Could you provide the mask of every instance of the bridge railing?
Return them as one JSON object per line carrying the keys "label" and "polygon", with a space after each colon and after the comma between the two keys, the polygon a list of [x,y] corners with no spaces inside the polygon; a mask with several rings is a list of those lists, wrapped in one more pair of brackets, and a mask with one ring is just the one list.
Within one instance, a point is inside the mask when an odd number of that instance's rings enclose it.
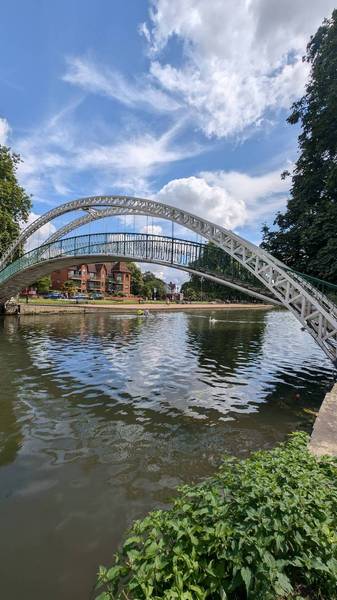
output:
{"label": "bridge railing", "polygon": [[[89,234],[66,238],[41,246],[28,252],[5,268],[0,273],[0,285],[17,273],[42,262],[68,256],[78,257],[87,255],[119,257],[123,257],[139,261],[155,261],[191,269],[198,272],[212,274],[232,282],[239,282],[250,290],[272,295],[266,289],[262,282],[220,248],[212,244],[208,244],[164,236],[158,236],[149,234],[120,232],[122,233],[105,233]],[[296,279],[314,296],[324,303],[330,312],[336,314],[337,292],[337,286],[316,278],[305,275],[289,269],[289,273]]]}
{"label": "bridge railing", "polygon": [[182,240],[164,236],[156,236],[149,234],[110,233],[91,234],[62,239],[39,247],[26,253],[21,257],[0,271],[0,284],[19,272],[44,261],[48,261],[66,256],[107,255],[130,258],[136,260],[155,260],[187,267],[191,264],[196,264],[202,255],[205,245],[188,240]]}

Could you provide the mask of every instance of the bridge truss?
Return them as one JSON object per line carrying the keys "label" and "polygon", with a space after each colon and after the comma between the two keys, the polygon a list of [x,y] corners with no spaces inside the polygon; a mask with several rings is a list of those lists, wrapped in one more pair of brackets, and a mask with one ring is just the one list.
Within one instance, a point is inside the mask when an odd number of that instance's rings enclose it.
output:
{"label": "bridge truss", "polygon": [[[18,247],[43,225],[62,215],[84,209],[86,222],[102,217],[101,212],[111,210],[115,214],[146,215],[165,219],[181,225],[212,242],[234,259],[263,284],[278,302],[291,311],[337,367],[337,305],[302,276],[290,270],[282,263],[265,251],[222,227],[175,207],[151,200],[124,196],[95,196],[72,201],[59,206],[43,215],[23,231],[21,235],[0,260],[0,300],[3,275],[3,271]],[[83,216],[80,224],[78,219],[68,226],[70,230],[83,224]]]}

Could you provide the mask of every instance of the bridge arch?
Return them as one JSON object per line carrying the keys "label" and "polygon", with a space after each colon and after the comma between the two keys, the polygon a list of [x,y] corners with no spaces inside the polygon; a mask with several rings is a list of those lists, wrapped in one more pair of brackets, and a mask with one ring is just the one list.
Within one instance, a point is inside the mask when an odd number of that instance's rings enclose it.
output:
{"label": "bridge arch", "polygon": [[27,287],[39,278],[61,268],[67,267],[84,263],[98,263],[114,261],[136,261],[170,267],[203,277],[249,295],[261,301],[271,304],[280,304],[274,299],[265,295],[248,283],[244,286],[220,273],[208,273],[198,267],[198,259],[202,258],[202,252],[195,251],[205,246],[191,241],[171,238],[164,236],[153,236],[145,234],[134,234],[107,233],[78,236],[46,244],[31,251],[10,265],[0,273],[0,302],[19,293],[22,287]]}
{"label": "bridge arch", "polygon": [[151,200],[118,195],[114,196],[95,196],[71,201],[47,212],[25,229],[14,244],[9,249],[2,258],[0,262],[0,269],[3,269],[17,247],[24,242],[43,225],[64,214],[80,210],[92,211],[93,216],[95,209],[103,207],[115,208],[123,211],[123,214],[136,214],[147,215],[172,221],[185,227],[217,245],[259,279],[265,286],[286,308],[292,312],[302,325],[312,336],[330,359],[337,365],[337,307],[324,295],[299,275],[290,270],[282,263],[265,251],[230,231],[193,214],[172,206]]}

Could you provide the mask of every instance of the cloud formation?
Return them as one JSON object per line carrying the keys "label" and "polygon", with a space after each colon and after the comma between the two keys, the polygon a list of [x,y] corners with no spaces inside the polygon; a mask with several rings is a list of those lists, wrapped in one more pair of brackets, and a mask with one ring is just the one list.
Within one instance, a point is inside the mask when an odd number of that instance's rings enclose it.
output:
{"label": "cloud formation", "polygon": [[151,235],[159,235],[157,236],[164,235],[164,234],[162,226],[153,224],[151,225],[147,225],[143,226],[142,231],[141,229],[142,233],[143,233]]}
{"label": "cloud formation", "polygon": [[[166,0],[152,0],[149,26],[144,23],[140,29],[147,40],[152,61],[150,69],[152,75],[164,90],[186,106],[206,135],[220,137],[242,134],[246,129],[259,125],[267,111],[288,108],[292,102],[303,93],[309,66],[301,60],[310,36],[317,29],[324,17],[329,16],[335,4],[334,0],[297,0],[294,4],[293,0],[257,0],[250,2],[243,0]],[[176,39],[182,44],[180,65],[163,61],[161,52]]]}
{"label": "cloud formation", "polygon": [[[130,128],[122,136],[114,137],[113,141],[99,139],[95,131],[91,132],[87,130],[83,134],[83,129],[72,117],[71,111],[64,109],[43,123],[31,133],[17,141],[16,148],[22,156],[24,162],[19,165],[20,180],[27,190],[39,198],[51,191],[62,196],[72,193],[77,176],[84,173],[91,178],[91,193],[106,193],[111,190],[141,195],[150,193],[150,179],[162,169],[173,163],[201,152],[200,145],[179,143],[176,138],[179,137],[183,122],[178,121],[161,133],[155,133],[142,124],[137,123],[134,129]],[[79,190],[76,185],[76,194],[87,193],[87,190]]]}
{"label": "cloud formation", "polygon": [[5,146],[8,140],[8,136],[10,131],[10,127],[8,121],[4,118],[0,118],[0,144]]}
{"label": "cloud formation", "polygon": [[[25,251],[27,252],[39,246],[45,242],[51,234],[52,235],[56,230],[55,224],[51,223],[44,224],[39,230],[32,234],[32,235],[27,241],[25,245]],[[24,229],[30,225],[42,215],[31,212],[28,219],[27,223],[23,223],[22,229]]]}
{"label": "cloud formation", "polygon": [[168,204],[179,207],[232,230],[254,222],[260,222],[268,215],[280,209],[285,205],[288,189],[288,182],[280,180],[280,172],[275,170],[259,176],[254,176],[234,171],[203,172],[198,176],[171,180],[156,194],[156,199]]}
{"label": "cloud formation", "polygon": [[122,74],[103,65],[100,65],[87,58],[78,56],[67,59],[67,70],[62,79],[67,82],[77,86],[88,92],[107,96],[116,100],[130,107],[140,106],[152,110],[154,109],[159,112],[169,112],[177,110],[180,107],[178,102],[145,78],[141,81],[136,80],[132,82],[128,81]]}

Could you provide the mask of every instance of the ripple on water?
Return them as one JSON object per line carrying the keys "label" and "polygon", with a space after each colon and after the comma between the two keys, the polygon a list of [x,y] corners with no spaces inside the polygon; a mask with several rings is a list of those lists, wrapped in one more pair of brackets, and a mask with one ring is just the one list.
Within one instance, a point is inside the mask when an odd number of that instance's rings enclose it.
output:
{"label": "ripple on water", "polygon": [[[96,314],[66,317],[22,317],[20,321],[5,319],[0,337],[0,492],[0,531],[8,549],[3,564],[5,576],[2,582],[4,596],[72,600],[89,596],[98,563],[109,561],[130,521],[154,506],[165,505],[176,485],[211,474],[225,450],[242,456],[255,448],[269,447],[298,427],[310,430],[312,418],[303,408],[317,409],[333,377],[331,366],[308,335],[302,331],[291,315],[283,311],[218,311],[216,323],[209,325],[209,313],[194,314],[187,312],[154,314],[149,320],[129,315]],[[78,577],[74,576],[73,565],[82,565]]]}

